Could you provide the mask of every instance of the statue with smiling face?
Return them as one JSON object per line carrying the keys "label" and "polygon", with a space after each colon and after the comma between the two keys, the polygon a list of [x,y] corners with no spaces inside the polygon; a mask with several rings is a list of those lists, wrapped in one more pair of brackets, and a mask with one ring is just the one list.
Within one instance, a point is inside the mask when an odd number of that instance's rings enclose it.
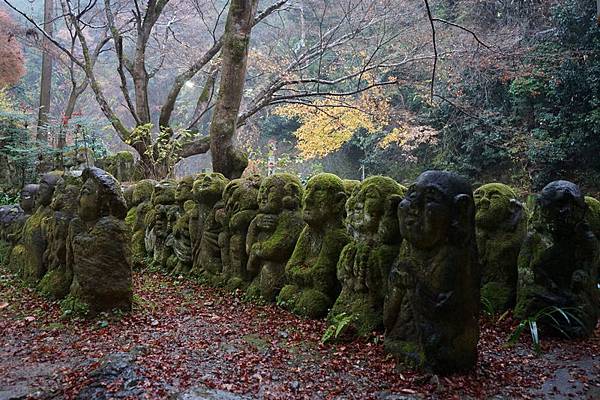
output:
{"label": "statue with smiling face", "polygon": [[[555,333],[569,338],[586,337],[592,334],[598,319],[598,292],[595,279],[600,262],[600,250],[598,241],[585,220],[587,208],[582,191],[572,182],[559,180],[549,183],[537,197],[532,220],[527,237],[522,247],[518,261],[519,278],[515,315],[519,318],[539,316],[538,322],[543,332]],[[573,318],[566,319],[556,308],[560,308]],[[549,316],[543,311],[554,310],[554,315]]]}
{"label": "statue with smiling face", "polygon": [[352,318],[352,326],[358,335],[365,336],[383,327],[383,305],[390,268],[397,255],[401,241],[398,229],[398,220],[396,214],[396,209],[406,189],[388,177],[374,176],[363,181],[346,203],[347,220],[346,224],[353,240],[343,249],[337,267],[337,277],[342,285],[342,290],[329,314],[329,319],[333,320],[335,316],[344,313]]}
{"label": "statue with smiling face", "polygon": [[479,187],[474,193],[476,212],[476,232],[481,273],[481,298],[493,308],[494,312],[503,312],[514,306],[516,298],[517,276],[517,259],[526,231],[526,215],[523,205],[517,200],[515,192],[508,186],[500,183],[491,183]]}
{"label": "statue with smiling face", "polygon": [[398,207],[400,231],[404,239],[398,259],[391,272],[384,314],[386,331],[385,348],[402,362],[420,368],[443,374],[470,369],[476,364],[479,333],[478,315],[479,309],[479,273],[475,238],[474,203],[470,184],[460,176],[444,171],[427,171],[419,176]]}
{"label": "statue with smiling face", "polygon": [[336,266],[342,249],[349,241],[343,222],[345,211],[346,195],[343,181],[333,174],[323,173],[313,177],[308,181],[303,201],[303,207],[302,216],[307,225],[303,230],[285,270],[288,285],[284,286],[276,300],[297,314],[311,318],[319,318],[325,316],[334,302],[339,292],[339,283],[336,278]]}
{"label": "statue with smiling face", "polygon": [[73,278],[69,292],[71,298],[86,305],[92,315],[102,312],[117,309],[126,311],[131,309],[132,299],[132,278],[130,260],[129,231],[123,220],[127,212],[126,204],[118,181],[105,171],[93,167],[84,169],[82,177],[83,181],[78,200],[78,217],[71,221],[69,229],[69,245],[67,255],[67,265],[72,270]]}
{"label": "statue with smiling face", "polygon": [[37,284],[47,271],[47,266],[44,262],[44,255],[48,242],[47,219],[52,216],[53,212],[50,206],[55,187],[60,178],[61,173],[57,172],[51,172],[43,175],[40,181],[37,193],[35,197],[35,204],[36,210],[25,222],[21,231],[21,243],[23,247],[18,249],[13,249],[13,255],[11,255],[11,269],[17,271],[22,278],[28,283],[33,285]]}
{"label": "statue with smiling face", "polygon": [[261,184],[258,195],[259,212],[249,226],[246,242],[248,258],[246,270],[249,278],[252,282],[247,291],[249,297],[259,297],[268,301],[274,301],[285,283],[285,266],[293,252],[299,236],[305,225],[300,212],[300,207],[303,191],[301,183],[298,177],[288,174],[275,174],[266,178]]}

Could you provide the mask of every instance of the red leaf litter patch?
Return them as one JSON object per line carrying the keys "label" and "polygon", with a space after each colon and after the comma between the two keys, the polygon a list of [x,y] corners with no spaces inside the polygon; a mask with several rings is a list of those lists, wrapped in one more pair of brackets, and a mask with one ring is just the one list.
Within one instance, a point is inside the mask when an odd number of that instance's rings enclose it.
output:
{"label": "red leaf litter patch", "polygon": [[477,369],[468,374],[440,377],[396,368],[394,360],[384,353],[381,335],[350,342],[322,345],[320,340],[326,327],[326,322],[301,319],[273,305],[264,305],[243,301],[241,295],[226,293],[191,282],[149,272],[134,274],[134,310],[131,314],[103,316],[87,321],[61,317],[60,304],[43,299],[34,291],[24,287],[4,270],[0,270],[0,398],[73,399],[113,398],[140,399],[180,398],[185,399],[217,398],[232,399],[260,398],[269,399],[305,398],[310,399],[356,398],[393,399],[432,398],[439,399],[488,398],[494,396],[505,398],[600,398],[600,328],[592,339],[569,341],[542,337],[542,353],[538,356],[533,352],[530,339],[524,335],[521,343],[509,348],[505,340],[519,323],[511,318],[483,317]]}

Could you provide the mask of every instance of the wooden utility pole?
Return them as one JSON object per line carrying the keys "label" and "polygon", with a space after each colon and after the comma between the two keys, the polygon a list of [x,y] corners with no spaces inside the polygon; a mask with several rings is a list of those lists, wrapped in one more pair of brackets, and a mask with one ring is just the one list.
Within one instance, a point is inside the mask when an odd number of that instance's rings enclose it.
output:
{"label": "wooden utility pole", "polygon": [[[42,64],[40,86],[40,97],[37,128],[36,139],[39,141],[48,142],[48,135],[46,127],[50,110],[52,73],[52,59],[50,54],[51,42],[44,36],[42,50]],[[53,9],[53,0],[44,0],[44,21],[43,28],[51,37],[53,33],[53,23],[52,19]]]}

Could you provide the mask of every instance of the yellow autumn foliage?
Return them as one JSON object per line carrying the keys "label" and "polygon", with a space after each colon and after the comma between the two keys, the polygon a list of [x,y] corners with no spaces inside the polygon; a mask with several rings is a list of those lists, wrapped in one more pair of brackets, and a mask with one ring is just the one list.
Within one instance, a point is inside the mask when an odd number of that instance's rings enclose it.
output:
{"label": "yellow autumn foliage", "polygon": [[273,111],[277,115],[292,118],[296,118],[300,120],[301,125],[294,133],[298,140],[297,146],[301,157],[308,159],[324,156],[339,149],[347,142],[360,130],[365,130],[368,134],[380,131],[388,124],[390,105],[381,88],[376,88],[369,91],[363,92],[358,98],[342,103],[334,99],[317,100],[310,104],[288,104],[278,107]]}

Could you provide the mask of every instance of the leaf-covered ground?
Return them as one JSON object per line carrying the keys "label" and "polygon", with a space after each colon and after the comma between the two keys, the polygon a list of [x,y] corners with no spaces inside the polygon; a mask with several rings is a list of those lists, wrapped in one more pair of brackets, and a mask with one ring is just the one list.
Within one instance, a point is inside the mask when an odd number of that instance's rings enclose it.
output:
{"label": "leaf-covered ground", "polygon": [[326,327],[323,321],[303,320],[273,305],[259,305],[243,301],[240,297],[190,282],[148,272],[135,274],[135,308],[131,314],[98,318],[88,321],[61,318],[59,305],[44,299],[18,282],[5,271],[0,269],[0,398],[137,398],[174,398],[189,399],[212,398],[380,398],[385,399],[418,398],[541,398],[600,398],[600,331],[589,340],[572,342],[543,338],[541,356],[535,356],[527,337],[515,347],[506,347],[506,339],[517,324],[508,317],[499,322],[492,318],[483,319],[480,346],[480,361],[476,370],[467,376],[435,377],[396,369],[392,360],[384,354],[380,336],[346,343],[321,345],[320,339]]}

